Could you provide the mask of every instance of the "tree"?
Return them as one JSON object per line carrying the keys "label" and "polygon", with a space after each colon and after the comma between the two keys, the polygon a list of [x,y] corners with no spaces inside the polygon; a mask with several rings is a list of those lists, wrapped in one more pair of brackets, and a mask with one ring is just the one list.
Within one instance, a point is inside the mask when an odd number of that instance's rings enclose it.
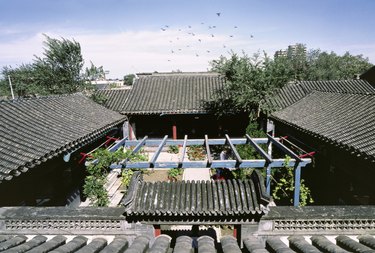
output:
{"label": "tree", "polygon": [[44,92],[37,92],[41,90],[38,87],[36,79],[33,77],[33,73],[34,69],[32,64],[22,64],[21,66],[15,69],[9,66],[3,67],[2,72],[4,79],[0,81],[0,85],[1,89],[0,91],[2,95],[7,96],[11,95],[8,76],[11,80],[13,90],[15,95],[20,97],[30,94],[40,93],[44,94]]}
{"label": "tree", "polygon": [[340,56],[333,52],[329,53],[316,49],[307,51],[304,45],[298,44],[294,46],[290,46],[284,54],[278,54],[272,59],[265,54],[257,53],[250,57],[244,53],[242,56],[232,53],[229,58],[221,56],[218,60],[211,61],[212,71],[221,73],[226,79],[226,86],[219,96],[212,101],[206,104],[209,109],[219,115],[229,111],[234,112],[244,111],[249,113],[255,119],[263,101],[273,93],[278,88],[282,87],[290,81],[307,80],[329,80],[352,79],[358,74],[363,73],[372,66],[368,59],[360,55],[354,56],[347,52],[344,55]]}
{"label": "tree", "polygon": [[124,78],[124,85],[132,85],[133,83],[133,79],[134,81],[135,75],[133,74],[127,74],[129,75],[125,75]]}
{"label": "tree", "polygon": [[62,38],[60,40],[49,37],[45,35],[46,38],[44,52],[42,57],[35,56],[34,62],[29,64],[23,64],[19,67],[15,68],[9,67],[3,67],[2,72],[3,79],[0,83],[1,88],[0,91],[4,91],[3,95],[9,95],[10,93],[6,87],[9,86],[7,79],[10,75],[15,93],[19,96],[23,96],[35,94],[40,94],[44,95],[51,94],[56,94],[73,93],[85,89],[87,85],[81,75],[82,68],[84,63],[81,53],[80,43]]}
{"label": "tree", "polygon": [[305,80],[346,80],[355,78],[356,75],[364,73],[367,70],[373,66],[366,57],[365,59],[362,55],[352,55],[348,52],[341,56],[340,56],[333,52],[328,53],[326,52],[322,52],[318,49],[316,50],[311,50],[307,56],[307,64],[308,68],[306,73],[304,77]]}
{"label": "tree", "polygon": [[49,93],[54,94],[73,93],[82,90],[85,86],[85,82],[81,77],[81,73],[84,62],[81,52],[81,48],[79,43],[75,41],[71,41],[63,38],[60,40],[49,37],[45,34],[46,40],[44,43],[45,47],[43,52],[44,57],[36,57],[34,64],[35,75],[36,75],[40,86],[44,87]]}
{"label": "tree", "polygon": [[290,74],[290,70],[284,65],[282,60],[276,61],[272,61],[264,52],[262,57],[260,53],[255,54],[251,57],[243,53],[242,56],[232,53],[230,58],[222,57],[218,60],[216,60],[211,63],[213,71],[223,74],[226,79],[226,85],[224,88],[224,100],[221,100],[223,96],[217,100],[212,101],[207,106],[219,114],[226,112],[230,107],[232,111],[239,112],[244,111],[249,113],[255,119],[260,109],[261,102],[277,88],[280,87],[289,80]]}
{"label": "tree", "polygon": [[86,68],[85,71],[85,75],[84,75],[86,80],[93,81],[98,80],[105,79],[105,72],[103,68],[103,66],[97,67],[90,61],[91,65],[90,68]]}

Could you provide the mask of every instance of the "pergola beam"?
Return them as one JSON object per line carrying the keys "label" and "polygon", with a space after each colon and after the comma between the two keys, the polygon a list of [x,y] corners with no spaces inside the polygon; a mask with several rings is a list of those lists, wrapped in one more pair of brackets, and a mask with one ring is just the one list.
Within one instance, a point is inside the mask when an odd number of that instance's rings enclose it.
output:
{"label": "pergola beam", "polygon": [[158,148],[154,154],[152,158],[149,163],[151,168],[154,168],[155,164],[155,163],[163,148],[165,144],[168,137],[168,135],[165,135],[165,136],[159,145]]}
{"label": "pergola beam", "polygon": [[178,167],[181,168],[182,168],[182,164],[184,160],[186,151],[187,143],[188,136],[186,135],[185,134],[184,139],[182,151],[182,154],[179,161]]}
{"label": "pergola beam", "polygon": [[[205,139],[188,139],[186,145],[187,146],[197,145],[201,145],[201,146],[205,145]],[[147,139],[145,143],[143,144],[146,146],[151,146],[155,147],[159,146],[162,140],[160,139],[157,140],[153,139]],[[208,141],[209,145],[225,145],[225,144],[227,140],[225,139],[209,139]],[[184,141],[183,139],[174,140],[172,139],[168,139],[165,144],[166,146],[173,145],[179,145],[179,146],[183,145]],[[248,143],[247,142],[247,138],[232,138],[231,140],[234,145],[239,145]],[[131,146],[135,146],[139,144],[140,140],[128,140],[125,142],[125,146],[129,147]],[[255,143],[260,144],[266,143],[268,142],[268,138],[252,138],[252,139]],[[279,138],[274,138],[275,140],[279,140]]]}
{"label": "pergola beam", "polygon": [[208,136],[209,135],[205,135],[205,145],[206,149],[207,161],[207,165],[205,166],[210,167],[212,163],[211,151],[210,150]]}
{"label": "pergola beam", "polygon": [[299,161],[301,161],[301,158],[291,150],[287,147],[278,141],[273,137],[268,134],[267,135],[268,139],[277,147],[282,151],[290,156],[290,157]]}
{"label": "pergola beam", "polygon": [[270,163],[272,162],[272,158],[260,147],[256,141],[256,139],[252,138],[247,134],[245,135],[248,142],[249,143],[250,143],[252,147],[254,147],[257,152]]}
{"label": "pergola beam", "polygon": [[[252,138],[248,135],[243,138],[238,138],[232,139],[227,135],[222,139],[209,139],[207,135],[202,139],[193,139],[189,140],[186,134],[184,140],[170,140],[166,134],[162,140],[149,140],[146,135],[142,140],[129,140],[123,139],[118,142],[108,150],[114,151],[122,145],[125,147],[135,146],[132,152],[135,153],[139,151],[142,146],[156,146],[158,147],[152,158],[149,162],[130,162],[126,159],[117,164],[112,164],[109,168],[136,168],[140,169],[159,168],[234,168],[252,168],[261,169],[266,168],[266,180],[267,192],[270,193],[270,185],[271,171],[273,167],[294,167],[294,185],[295,189],[294,194],[294,205],[299,206],[301,168],[312,162],[310,158],[301,158],[291,150],[283,144],[279,142],[279,138],[275,138],[267,134],[267,138]],[[165,145],[183,145],[182,155],[178,161],[156,161]],[[184,161],[187,146],[197,145],[205,146],[207,155],[207,161]],[[213,160],[211,154],[210,145],[229,145],[235,157],[235,160]],[[249,144],[265,159],[242,160],[235,146],[236,145]],[[291,159],[273,159],[271,155],[264,151],[258,144],[268,144],[272,143],[283,152],[291,157]]]}
{"label": "pergola beam", "polygon": [[242,163],[242,159],[239,154],[237,150],[232,142],[232,141],[228,135],[226,133],[225,136],[226,140],[232,151],[235,157],[237,162],[236,167],[237,167]]}
{"label": "pergola beam", "polygon": [[[144,144],[145,146],[146,141],[148,138],[147,134],[135,147],[132,151],[133,154],[138,152],[142,147]],[[125,144],[127,144],[126,142]]]}
{"label": "pergola beam", "polygon": [[[235,160],[213,160],[210,166],[207,165],[207,161],[183,161],[181,164],[182,168],[219,168],[226,167],[231,168],[256,168],[263,169],[267,165],[267,161],[263,159],[257,160],[242,160],[242,163],[237,167],[236,167],[237,161]],[[150,168],[150,162],[130,162],[132,163],[120,164],[114,164],[109,168]],[[154,162],[153,168],[175,168],[179,166],[180,162],[174,161],[161,161],[159,162]],[[272,167],[285,167],[285,159],[274,159],[272,163],[268,164]],[[293,167],[299,162],[294,159],[290,159],[286,166]],[[302,159],[300,163],[301,167],[306,165],[311,162],[311,159]]]}

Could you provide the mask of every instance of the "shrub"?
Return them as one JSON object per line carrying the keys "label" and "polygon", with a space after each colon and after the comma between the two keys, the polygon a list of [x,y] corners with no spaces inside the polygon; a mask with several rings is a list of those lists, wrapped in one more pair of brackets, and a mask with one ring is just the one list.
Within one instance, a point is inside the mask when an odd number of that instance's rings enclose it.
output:
{"label": "shrub", "polygon": [[168,147],[168,153],[178,154],[179,152],[179,147],[176,145],[171,145],[169,146]]}

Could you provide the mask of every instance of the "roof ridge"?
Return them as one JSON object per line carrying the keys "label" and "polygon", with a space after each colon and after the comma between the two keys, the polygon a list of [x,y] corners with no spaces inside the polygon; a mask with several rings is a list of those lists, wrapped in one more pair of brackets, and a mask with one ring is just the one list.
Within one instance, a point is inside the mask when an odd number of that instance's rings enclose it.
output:
{"label": "roof ridge", "polygon": [[74,96],[82,96],[87,97],[81,92],[75,92],[77,93],[59,94],[52,94],[39,96],[27,97],[18,97],[14,99],[8,99],[0,100],[0,103],[13,103],[17,102],[30,101],[43,99],[56,98]]}
{"label": "roof ridge", "polygon": [[140,77],[160,76],[192,76],[197,75],[195,76],[216,75],[221,75],[220,73],[216,72],[160,72],[156,73],[137,73],[137,76]]}

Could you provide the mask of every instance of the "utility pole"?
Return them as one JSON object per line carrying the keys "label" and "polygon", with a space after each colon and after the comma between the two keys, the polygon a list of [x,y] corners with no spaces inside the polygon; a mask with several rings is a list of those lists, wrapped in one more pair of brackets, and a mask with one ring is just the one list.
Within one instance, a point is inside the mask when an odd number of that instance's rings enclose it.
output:
{"label": "utility pole", "polygon": [[11,92],[12,98],[14,101],[14,95],[11,81],[10,75],[8,75],[8,78]]}

